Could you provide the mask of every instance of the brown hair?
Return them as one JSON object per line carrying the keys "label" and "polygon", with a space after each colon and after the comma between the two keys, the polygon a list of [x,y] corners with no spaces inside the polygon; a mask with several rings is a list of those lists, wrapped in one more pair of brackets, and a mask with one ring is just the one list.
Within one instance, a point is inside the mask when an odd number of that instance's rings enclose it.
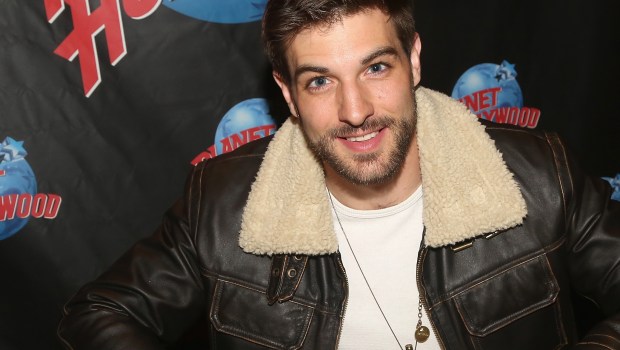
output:
{"label": "brown hair", "polygon": [[266,52],[274,70],[285,82],[290,84],[290,78],[285,55],[286,50],[297,34],[303,30],[319,25],[329,25],[340,20],[344,17],[356,14],[365,10],[378,9],[390,17],[390,21],[394,24],[398,37],[405,52],[410,55],[415,31],[412,0],[269,0],[265,10],[262,25],[262,37]]}

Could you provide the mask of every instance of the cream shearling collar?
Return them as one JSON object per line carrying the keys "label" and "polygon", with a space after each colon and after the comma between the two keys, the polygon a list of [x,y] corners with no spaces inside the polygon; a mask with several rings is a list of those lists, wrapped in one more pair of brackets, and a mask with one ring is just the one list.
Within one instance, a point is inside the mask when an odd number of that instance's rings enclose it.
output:
{"label": "cream shearling collar", "polygon": [[[484,128],[464,105],[440,93],[420,87],[416,92],[418,117],[417,132],[424,198],[423,220],[426,228],[425,244],[431,247],[446,246],[487,233],[519,225],[527,213],[526,205],[517,184]],[[244,251],[255,254],[301,254],[316,255],[337,252],[338,245],[326,190],[322,166],[307,146],[299,124],[292,118],[283,124],[270,143],[250,193],[243,215],[239,243]]]}

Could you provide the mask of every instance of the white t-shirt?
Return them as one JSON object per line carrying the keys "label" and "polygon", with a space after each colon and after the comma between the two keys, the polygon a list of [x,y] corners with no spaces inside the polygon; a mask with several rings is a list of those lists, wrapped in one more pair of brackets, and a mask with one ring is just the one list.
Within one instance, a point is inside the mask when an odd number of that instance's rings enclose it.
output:
{"label": "white t-shirt", "polygon": [[[338,242],[349,285],[349,294],[339,346],[339,350],[360,349],[404,349],[406,344],[411,344],[415,347],[414,335],[418,319],[419,296],[416,279],[417,258],[421,243],[423,229],[422,216],[422,190],[420,186],[411,196],[404,201],[392,207],[376,210],[355,210],[345,206],[332,197],[337,216],[333,213]],[[417,350],[440,349],[436,337],[424,310],[422,324],[430,329],[431,335],[427,341],[417,345]],[[360,266],[377,300],[375,301],[360,271]],[[399,345],[391,331],[388,322],[398,339]],[[338,222],[338,217],[342,225],[342,229]],[[344,230],[349,241],[345,239]],[[357,258],[356,262],[352,250]]]}

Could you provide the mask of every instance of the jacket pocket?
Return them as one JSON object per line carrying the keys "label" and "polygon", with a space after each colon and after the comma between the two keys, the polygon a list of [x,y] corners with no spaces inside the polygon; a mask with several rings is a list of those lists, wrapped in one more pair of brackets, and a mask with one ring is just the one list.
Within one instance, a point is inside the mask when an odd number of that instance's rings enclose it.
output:
{"label": "jacket pocket", "polygon": [[210,311],[210,320],[217,331],[241,338],[253,343],[275,349],[299,349],[302,345],[309,328],[313,315],[314,309],[310,307],[292,301],[268,305],[265,292],[254,289],[228,281],[218,280],[216,284]]}
{"label": "jacket pocket", "polygon": [[491,348],[514,349],[534,346],[538,348],[553,349],[565,343],[566,338],[561,319],[561,311],[558,301],[559,287],[545,254],[509,268],[492,277],[477,284],[454,298],[455,305],[467,331],[473,336],[471,340],[481,348]]}

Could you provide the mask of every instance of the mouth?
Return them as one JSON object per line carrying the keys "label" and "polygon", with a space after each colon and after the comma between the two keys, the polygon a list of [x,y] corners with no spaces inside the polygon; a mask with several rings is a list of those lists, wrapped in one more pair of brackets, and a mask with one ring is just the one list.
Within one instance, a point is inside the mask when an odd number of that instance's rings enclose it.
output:
{"label": "mouth", "polygon": [[384,136],[386,135],[388,128],[381,128],[370,132],[366,131],[366,133],[361,135],[355,135],[351,134],[347,135],[343,135],[339,137],[340,143],[347,149],[352,152],[357,153],[366,153],[378,151],[383,143]]}
{"label": "mouth", "polygon": [[369,140],[375,138],[379,133],[379,131],[375,131],[368,134],[359,136],[352,137],[348,137],[344,138],[348,141],[355,142],[361,142]]}

